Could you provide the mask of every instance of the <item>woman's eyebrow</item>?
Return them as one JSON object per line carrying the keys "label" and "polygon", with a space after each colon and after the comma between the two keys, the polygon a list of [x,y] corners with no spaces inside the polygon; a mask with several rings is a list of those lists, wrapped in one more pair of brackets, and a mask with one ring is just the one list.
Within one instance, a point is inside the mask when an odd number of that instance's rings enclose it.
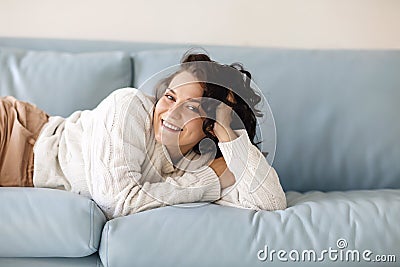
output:
{"label": "woman's eyebrow", "polygon": [[[186,99],[189,101],[194,102],[201,104],[201,101],[196,99],[190,98]],[[173,94],[176,95],[176,93],[173,89],[167,88],[165,89],[168,90]]]}
{"label": "woman's eyebrow", "polygon": [[176,94],[174,90],[170,88],[166,88],[166,90],[169,90],[171,92],[176,95]]}

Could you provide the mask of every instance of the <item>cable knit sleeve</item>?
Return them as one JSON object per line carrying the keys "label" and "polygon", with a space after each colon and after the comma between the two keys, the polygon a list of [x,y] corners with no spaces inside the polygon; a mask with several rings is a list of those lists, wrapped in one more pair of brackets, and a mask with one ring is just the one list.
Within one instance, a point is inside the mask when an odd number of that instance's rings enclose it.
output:
{"label": "cable knit sleeve", "polygon": [[214,201],[220,198],[220,185],[219,178],[209,166],[194,173],[186,173],[180,177],[167,177],[164,182],[150,183],[142,176],[141,167],[147,155],[145,142],[146,134],[145,126],[147,122],[148,111],[143,103],[137,89],[129,88],[117,90],[105,100],[94,110],[92,135],[87,136],[87,147],[90,152],[89,166],[88,170],[90,178],[92,198],[109,218],[113,218],[168,205],[201,201]]}
{"label": "cable knit sleeve", "polygon": [[256,146],[252,144],[245,129],[233,130],[239,137],[229,142],[217,143],[220,149],[229,169],[234,175],[237,183],[221,191],[221,199],[215,202],[216,204],[258,210],[276,210],[285,209],[287,206],[285,194],[280,184],[278,175],[273,167],[269,165],[266,159]]}

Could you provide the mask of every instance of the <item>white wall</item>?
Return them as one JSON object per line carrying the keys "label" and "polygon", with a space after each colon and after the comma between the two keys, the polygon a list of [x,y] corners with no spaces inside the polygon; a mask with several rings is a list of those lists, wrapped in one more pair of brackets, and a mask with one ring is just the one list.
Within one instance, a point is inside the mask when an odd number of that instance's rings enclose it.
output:
{"label": "white wall", "polygon": [[400,1],[396,0],[246,0],[131,0],[16,0],[0,0],[0,36],[19,37],[36,37],[140,41],[240,45],[319,48],[400,48]]}

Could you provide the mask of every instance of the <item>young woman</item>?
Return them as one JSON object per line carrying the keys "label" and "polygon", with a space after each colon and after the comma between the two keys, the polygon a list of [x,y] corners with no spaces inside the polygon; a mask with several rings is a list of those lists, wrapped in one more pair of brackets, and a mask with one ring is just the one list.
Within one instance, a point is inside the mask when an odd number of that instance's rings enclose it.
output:
{"label": "young woman", "polygon": [[250,86],[251,75],[238,64],[222,65],[210,59],[206,54],[186,54],[183,58],[178,70],[159,82],[155,89],[155,98],[133,88],[116,89],[93,110],[77,111],[66,118],[49,116],[34,106],[10,97],[2,98],[0,104],[1,112],[0,175],[0,186],[30,186],[62,189],[80,194],[93,199],[109,219],[163,206],[192,202],[211,202],[222,205],[260,210],[276,210],[286,208],[286,199],[277,174],[254,143],[256,127],[256,115],[261,115],[254,107],[261,99]]}

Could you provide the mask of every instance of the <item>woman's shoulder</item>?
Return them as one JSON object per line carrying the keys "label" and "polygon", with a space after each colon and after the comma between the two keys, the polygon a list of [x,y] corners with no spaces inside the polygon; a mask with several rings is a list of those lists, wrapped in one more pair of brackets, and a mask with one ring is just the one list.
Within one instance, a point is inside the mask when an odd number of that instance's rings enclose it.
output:
{"label": "woman's shoulder", "polygon": [[147,113],[151,111],[154,105],[155,98],[151,96],[146,94],[138,89],[131,87],[127,87],[121,88],[115,90],[111,93],[104,99],[101,102],[96,108],[97,111],[104,110],[102,111],[108,112],[112,109],[124,109],[127,105],[131,108],[134,108],[140,110],[146,111]]}
{"label": "woman's shoulder", "polygon": [[[151,121],[154,108],[154,98],[146,94],[142,91],[138,89],[131,87],[124,87],[116,90],[107,97],[112,99],[108,105],[109,106],[113,106],[109,111],[116,115],[113,117],[117,120],[113,120],[116,124],[127,123],[130,125],[137,125],[134,127],[140,128],[144,126],[147,131],[150,126]],[[128,125],[124,125],[125,129]]]}
{"label": "woman's shoulder", "polygon": [[126,99],[124,100],[129,100],[136,99],[139,101],[145,103],[143,104],[153,105],[155,101],[155,97],[153,96],[148,95],[142,91],[136,88],[130,87],[126,87],[118,89],[117,89],[112,92],[107,98],[111,97],[118,98],[121,100]]}

